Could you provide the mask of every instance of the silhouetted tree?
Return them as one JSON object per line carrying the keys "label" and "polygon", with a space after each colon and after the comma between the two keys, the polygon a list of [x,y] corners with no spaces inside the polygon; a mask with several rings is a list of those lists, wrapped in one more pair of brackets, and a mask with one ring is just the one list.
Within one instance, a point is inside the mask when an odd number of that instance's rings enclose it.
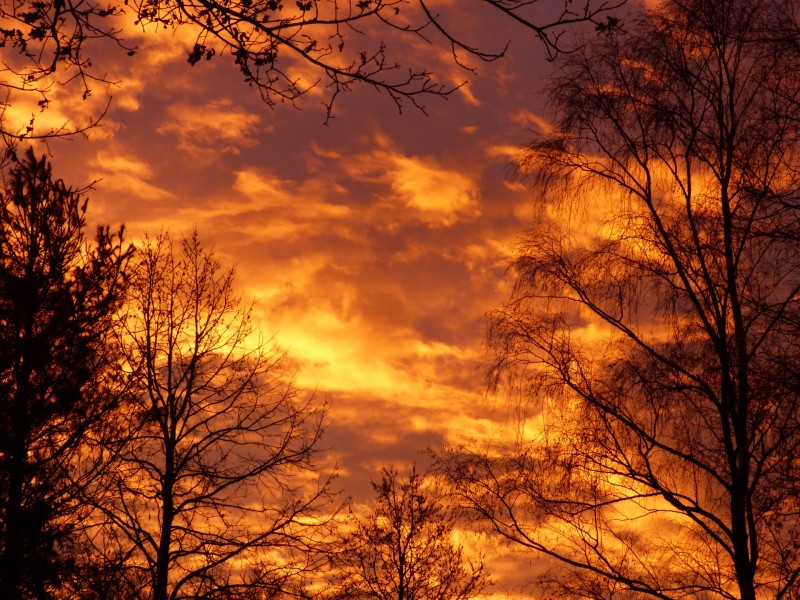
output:
{"label": "silhouetted tree", "polygon": [[21,598],[48,598],[71,571],[70,548],[84,512],[79,498],[108,464],[105,455],[89,442],[103,438],[104,420],[119,400],[111,362],[113,325],[124,283],[123,272],[130,254],[121,242],[121,234],[111,234],[106,227],[99,230],[95,244],[88,245],[83,238],[86,204],[81,192],[52,177],[51,166],[28,149],[23,160],[8,171],[0,202],[0,597],[10,600]]}
{"label": "silhouetted tree", "polygon": [[413,468],[406,482],[401,480],[395,469],[384,469],[381,480],[373,485],[376,497],[367,516],[354,517],[355,531],[346,537],[333,559],[334,569],[338,571],[339,585],[342,591],[338,597],[353,599],[400,600],[467,600],[476,596],[487,586],[488,580],[483,571],[483,562],[473,563],[464,557],[462,546],[453,542],[453,520],[444,507],[440,495],[432,488],[425,486],[425,481]]}
{"label": "silhouetted tree", "polygon": [[553,82],[552,99],[559,116],[553,136],[531,146],[521,168],[534,177],[540,205],[538,223],[521,244],[513,264],[518,283],[511,302],[494,314],[489,339],[498,356],[493,377],[509,376],[534,413],[523,430],[530,434],[516,447],[450,454],[443,465],[468,505],[509,542],[550,556],[558,566],[544,578],[556,597],[611,598],[797,598],[800,594],[800,481],[797,456],[800,445],[800,52],[797,34],[797,2],[778,0],[672,0],[629,24],[625,35],[608,34],[565,60],[562,75]]}
{"label": "silhouetted tree", "polygon": [[313,397],[303,398],[282,373],[281,354],[262,343],[251,325],[250,308],[243,307],[233,288],[234,270],[222,268],[211,252],[202,247],[196,234],[182,242],[182,249],[174,249],[170,237],[166,234],[144,242],[132,280],[126,327],[121,342],[138,390],[128,410],[129,431],[116,452],[120,456],[105,498],[97,504],[95,546],[107,559],[106,573],[120,567],[115,597],[147,599],[272,597],[314,564],[316,545],[336,508],[330,489],[330,475],[313,464],[322,432],[324,407],[314,405]]}
{"label": "silhouetted tree", "polygon": [[[65,3],[61,0],[28,0],[0,5],[0,38],[3,49],[0,86],[9,95],[4,106],[17,101],[18,96],[34,94],[42,111],[49,105],[55,71],[65,71],[71,81],[80,80],[88,97],[93,83],[105,77],[93,65],[86,43],[97,38],[110,38],[133,55],[137,49],[125,43],[126,31],[120,28],[122,14],[140,26],[154,25],[168,29],[191,28],[197,39],[186,51],[191,66],[228,53],[250,86],[257,88],[268,106],[278,101],[294,101],[310,87],[321,83],[329,88],[328,110],[338,93],[356,84],[365,84],[385,93],[400,106],[405,100],[419,106],[420,97],[448,94],[453,88],[436,82],[426,65],[400,64],[390,51],[390,40],[398,35],[418,35],[424,42],[428,33],[442,32],[455,53],[467,52],[489,61],[503,54],[482,51],[463,42],[445,26],[451,21],[458,22],[458,12],[474,5],[491,6],[534,31],[551,53],[557,48],[560,32],[567,26],[586,21],[606,27],[606,15],[622,3],[615,0],[583,0],[579,3],[563,2],[563,11],[554,10],[552,18],[545,17],[537,0],[478,0],[466,3],[446,19],[421,0],[315,0],[288,2],[273,0],[190,0],[186,1],[152,0]],[[0,120],[0,131],[7,143],[13,143],[21,136],[31,138],[75,134],[76,128],[68,124],[61,128],[37,129],[32,116],[31,122],[13,125]],[[314,72],[318,80],[302,81],[292,67],[294,60],[304,64]],[[91,121],[76,130],[91,128],[96,122]]]}

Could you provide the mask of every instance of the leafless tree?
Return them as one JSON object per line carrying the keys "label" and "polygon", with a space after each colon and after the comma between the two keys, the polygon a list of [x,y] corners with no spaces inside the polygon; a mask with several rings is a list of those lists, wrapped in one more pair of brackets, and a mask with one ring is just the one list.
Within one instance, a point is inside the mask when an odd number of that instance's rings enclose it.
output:
{"label": "leafless tree", "polygon": [[281,365],[282,354],[262,344],[250,323],[250,310],[243,307],[233,288],[234,271],[225,268],[201,245],[196,234],[184,241],[180,250],[174,249],[169,235],[146,241],[138,253],[138,266],[132,281],[127,328],[121,342],[139,391],[128,410],[129,430],[114,453],[120,457],[105,498],[96,505],[102,516],[96,520],[95,545],[114,570],[118,568],[116,598],[146,598],[150,599],[267,597],[288,587],[294,577],[315,564],[315,545],[336,509],[330,489],[331,473],[314,465],[323,426],[324,408],[303,397],[284,376]]}
{"label": "leafless tree", "polygon": [[425,484],[425,480],[413,468],[407,480],[403,481],[395,469],[384,469],[381,480],[373,485],[376,497],[367,515],[354,517],[355,530],[345,538],[333,559],[334,568],[339,574],[340,597],[355,600],[361,599],[390,600],[466,600],[475,597],[489,584],[481,561],[473,562],[464,557],[462,545],[454,545],[451,536],[454,525],[452,517],[443,506],[441,494]]}
{"label": "leafless tree", "polygon": [[626,26],[626,35],[607,34],[566,59],[551,92],[558,115],[554,135],[531,145],[520,168],[533,177],[539,209],[537,224],[520,245],[513,266],[517,285],[511,301],[492,316],[489,339],[497,357],[491,378],[514,385],[528,413],[518,441],[504,450],[453,449],[443,466],[469,507],[510,543],[550,556],[555,566],[542,580],[555,597],[610,598],[797,598],[800,594],[800,464],[800,92],[800,52],[797,2],[780,0],[672,0]]}

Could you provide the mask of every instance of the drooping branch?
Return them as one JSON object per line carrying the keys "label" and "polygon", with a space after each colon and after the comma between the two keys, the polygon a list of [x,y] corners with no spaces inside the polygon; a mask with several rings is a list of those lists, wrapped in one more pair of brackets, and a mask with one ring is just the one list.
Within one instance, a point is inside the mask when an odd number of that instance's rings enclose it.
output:
{"label": "drooping branch", "polygon": [[517,281],[511,301],[492,315],[489,342],[495,353],[492,380],[503,377],[520,386],[519,395],[541,411],[541,427],[529,427],[528,446],[503,448],[507,457],[494,460],[500,449],[455,454],[443,466],[470,509],[508,539],[555,560],[545,583],[575,597],[611,598],[613,588],[653,597],[753,598],[794,593],[800,561],[798,507],[800,500],[795,457],[800,438],[797,389],[800,329],[800,243],[796,231],[800,206],[800,56],[783,23],[796,7],[792,2],[673,0],[628,24],[625,35],[607,35],[563,58],[563,72],[551,86],[557,121],[556,134],[531,146],[520,171],[530,174],[541,208],[538,221],[520,244],[511,270]]}

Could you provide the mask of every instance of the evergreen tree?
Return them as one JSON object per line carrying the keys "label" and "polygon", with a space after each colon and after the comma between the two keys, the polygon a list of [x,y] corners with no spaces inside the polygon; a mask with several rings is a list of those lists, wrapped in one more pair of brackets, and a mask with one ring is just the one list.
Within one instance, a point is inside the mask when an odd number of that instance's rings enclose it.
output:
{"label": "evergreen tree", "polygon": [[50,163],[28,150],[23,159],[9,170],[0,202],[0,597],[9,600],[50,597],[72,568],[69,547],[80,522],[82,492],[94,481],[107,463],[101,450],[93,451],[88,442],[103,434],[104,418],[114,407],[119,397],[109,359],[114,353],[109,341],[124,285],[124,270],[131,252],[122,244],[122,230],[112,235],[108,228],[99,228],[95,244],[89,245],[84,238],[86,202],[82,192],[53,177]]}

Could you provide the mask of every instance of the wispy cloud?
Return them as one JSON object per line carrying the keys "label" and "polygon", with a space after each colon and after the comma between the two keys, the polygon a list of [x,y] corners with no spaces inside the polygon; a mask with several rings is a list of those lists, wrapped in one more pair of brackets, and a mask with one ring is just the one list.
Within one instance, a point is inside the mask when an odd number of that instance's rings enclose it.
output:
{"label": "wispy cloud", "polygon": [[168,106],[166,119],[156,129],[157,133],[173,135],[177,138],[177,147],[186,152],[192,159],[211,160],[225,153],[238,154],[243,147],[251,147],[256,144],[256,127],[261,121],[259,116],[234,106],[229,99],[220,99],[198,105],[180,102]]}
{"label": "wispy cloud", "polygon": [[149,201],[166,201],[175,198],[173,193],[154,184],[149,181],[153,175],[152,167],[140,159],[120,152],[108,151],[99,152],[93,164],[93,176],[98,179],[107,180],[106,186],[110,187],[115,195],[133,197]]}

